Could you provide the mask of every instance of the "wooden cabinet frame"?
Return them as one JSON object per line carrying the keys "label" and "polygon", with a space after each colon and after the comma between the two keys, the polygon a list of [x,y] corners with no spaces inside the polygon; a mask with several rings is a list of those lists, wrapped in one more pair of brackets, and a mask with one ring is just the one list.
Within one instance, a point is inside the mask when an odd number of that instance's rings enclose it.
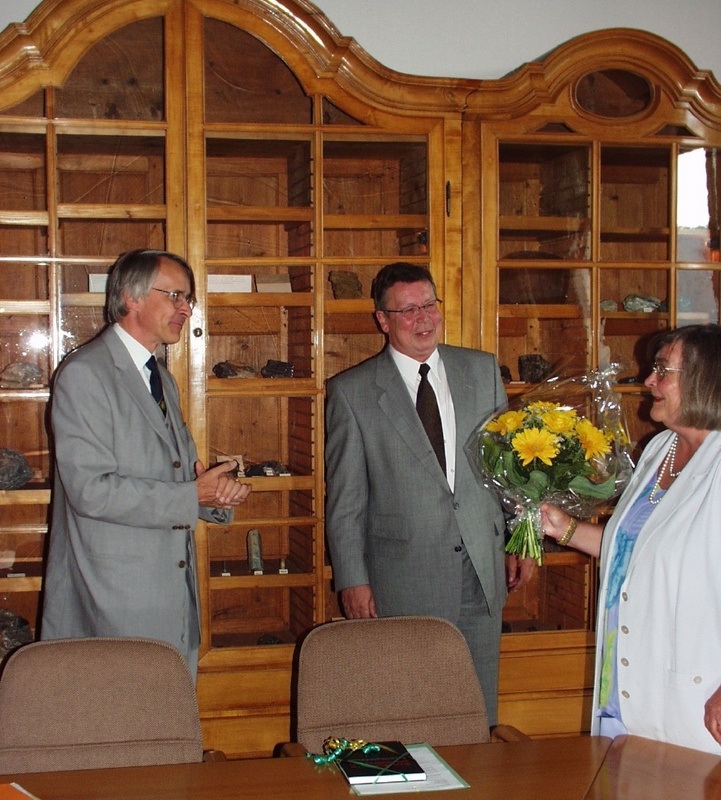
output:
{"label": "wooden cabinet frame", "polygon": [[[69,255],[62,250],[67,227],[86,221],[160,226],[163,246],[186,256],[196,270],[199,303],[184,340],[171,350],[171,365],[201,454],[207,461],[220,446],[212,420],[252,405],[272,410],[278,430],[286,431],[293,419],[307,418],[302,456],[307,466],[291,477],[253,478],[260,507],[275,493],[281,498],[270,513],[251,512],[236,526],[266,529],[278,556],[287,556],[303,539],[302,568],[287,575],[222,575],[216,570],[224,545],[203,525],[198,533],[204,635],[198,689],[206,745],[234,755],[265,755],[289,737],[293,644],[213,647],[213,595],[235,591],[222,611],[240,621],[244,597],[267,591],[280,593],[279,616],[301,618],[292,636],[337,614],[323,540],[323,389],[327,377],[375,352],[381,341],[371,317],[370,278],[382,264],[405,256],[430,266],[443,299],[446,342],[499,351],[499,323],[519,332],[556,318],[588,327],[587,367],[597,364],[604,270],[631,268],[602,252],[601,175],[607,148],[666,148],[671,160],[682,148],[721,148],[721,87],[673,45],[647,33],[620,29],[583,35],[497,82],[402,76],[380,65],[305,0],[46,0],[23,22],[0,33],[0,137],[29,137],[23,157],[35,164],[42,196],[37,206],[0,204],[0,231],[24,231],[38,243],[25,259],[21,244],[0,248],[0,268],[47,270],[47,292],[3,299],[0,322],[11,335],[11,315],[43,318],[53,341],[47,359],[49,373],[64,353],[61,337],[63,314],[77,313],[79,337],[99,321],[102,293],[84,291],[80,280],[86,267],[102,271],[112,260],[109,253]],[[500,146],[587,147],[589,257],[570,265],[589,274],[589,306],[560,302],[546,309],[498,302]],[[579,608],[584,622],[572,630],[506,634],[502,644],[500,716],[536,735],[552,735],[587,730],[596,582],[593,562],[563,552],[548,561],[583,581]],[[130,25],[162,18],[162,103],[144,116],[65,114],[74,69],[100,43]],[[207,114],[209,83],[204,81],[210,18],[216,27],[229,26],[269,52],[297,82],[298,108],[307,100],[308,118],[249,118]],[[0,492],[0,505],[13,517],[7,528],[0,527],[0,543],[25,536],[37,543],[32,576],[0,578],[0,594],[31,614],[40,589],[41,545],[49,500],[47,446],[36,430],[50,391],[44,386],[0,390],[0,398],[25,443],[36,437],[38,480],[22,490]],[[163,198],[84,202],[81,197],[65,198],[57,176],[93,158],[102,167],[101,137],[162,145],[162,168],[156,157],[151,184],[163,183]],[[423,152],[424,192],[422,207],[348,208],[332,201],[324,181],[362,185],[353,161],[402,173],[400,149],[415,157],[415,146]],[[231,384],[213,376],[212,368],[232,337],[256,335],[262,316],[273,318],[278,342],[255,342],[258,352],[303,362],[303,376]],[[651,97],[643,109],[617,120],[589,113],[584,76],[611,70],[641,76]],[[239,188],[220,188],[223,169],[243,165],[264,142],[280,186],[297,179],[301,188],[283,194],[282,204],[267,198],[246,203]],[[207,275],[283,273],[295,280],[292,292],[219,295],[206,291]],[[290,248],[256,254],[209,245],[209,228],[265,226],[265,239],[296,236]],[[677,232],[671,223],[667,232],[652,234],[668,244],[669,257],[648,259],[640,267],[669,277],[669,303],[676,308],[676,273],[719,269],[712,264],[681,264],[674,259]],[[334,299],[327,281],[333,269],[356,271],[364,287],[362,299]],[[424,233],[409,247],[364,244],[367,252],[343,251],[341,231],[355,229],[357,242],[395,240],[397,228],[412,234],[417,227]],[[512,598],[507,615],[530,618],[548,597],[537,593]],[[309,167],[295,173],[280,162],[290,162],[297,142]],[[634,335],[633,320],[614,318],[616,336]],[[289,440],[278,433],[278,456],[294,459]],[[674,165],[668,171],[669,209],[677,188]],[[634,404],[640,392],[632,386],[623,396]],[[246,316],[243,325],[227,318],[239,310]],[[542,220],[548,229],[567,223]],[[70,266],[79,273],[68,285]]]}

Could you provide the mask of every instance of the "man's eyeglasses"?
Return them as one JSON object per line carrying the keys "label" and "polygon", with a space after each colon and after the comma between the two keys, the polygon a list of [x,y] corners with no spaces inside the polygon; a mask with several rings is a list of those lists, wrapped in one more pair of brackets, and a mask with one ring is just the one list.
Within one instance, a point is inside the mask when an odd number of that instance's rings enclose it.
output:
{"label": "man's eyeglasses", "polygon": [[652,366],[652,370],[657,376],[659,380],[663,380],[668,372],[680,372],[683,370],[680,368],[676,368],[668,366],[658,362],[654,362]]}
{"label": "man's eyeglasses", "polygon": [[154,287],[150,287],[154,290],[166,294],[176,309],[182,308],[183,304],[187,304],[192,311],[195,307],[196,301],[192,294],[186,294],[180,291],[170,291]]}
{"label": "man's eyeglasses", "polygon": [[399,314],[401,318],[407,321],[412,321],[418,318],[422,312],[429,314],[439,311],[438,305],[443,301],[437,298],[422,305],[411,305],[399,310],[389,309],[383,309],[383,313],[388,314]]}

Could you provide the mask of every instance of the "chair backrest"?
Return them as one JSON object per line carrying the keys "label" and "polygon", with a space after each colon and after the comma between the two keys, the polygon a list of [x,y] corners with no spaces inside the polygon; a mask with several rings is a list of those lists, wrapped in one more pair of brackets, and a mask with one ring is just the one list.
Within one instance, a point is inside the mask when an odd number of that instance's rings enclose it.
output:
{"label": "chair backrest", "polygon": [[180,653],[169,644],[147,639],[88,638],[36,642],[22,647],[9,655],[0,679],[0,774],[192,762],[202,762],[202,737],[193,679]]}
{"label": "chair backrest", "polygon": [[416,616],[338,621],[319,626],[311,631],[302,644],[299,657],[297,699],[297,740],[310,752],[320,753],[327,737],[362,738],[371,741],[398,740],[408,743],[425,742],[434,746],[488,742],[490,738],[484,697],[466,641],[456,626],[442,619]]}

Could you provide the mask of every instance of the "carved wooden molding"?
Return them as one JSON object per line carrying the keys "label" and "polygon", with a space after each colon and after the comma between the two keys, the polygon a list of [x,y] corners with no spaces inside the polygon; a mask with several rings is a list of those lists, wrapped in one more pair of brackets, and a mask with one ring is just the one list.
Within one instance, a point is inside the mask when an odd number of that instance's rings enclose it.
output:
{"label": "carved wooden molding", "polygon": [[[341,35],[328,18],[307,0],[69,0],[44,0],[24,23],[10,25],[0,36],[0,90],[3,108],[10,107],[46,85],[60,85],[86,49],[121,26],[140,19],[188,9],[234,24],[257,36],[287,62],[309,92],[321,92],[370,125],[383,114],[437,117],[464,115],[482,120],[507,120],[540,113],[579,114],[579,132],[592,132],[597,124],[607,129],[614,120],[595,120],[574,102],[573,92],[577,82],[590,72],[613,69],[629,71],[646,79],[654,90],[654,104],[633,120],[633,135],[653,133],[655,109],[661,110],[664,121],[691,122],[710,131],[721,132],[721,87],[710,72],[699,70],[682,51],[665,39],[644,31],[621,28],[603,30],[581,35],[563,44],[542,58],[525,64],[508,77],[492,80],[431,78],[398,73],[380,64],[351,38]],[[628,119],[614,121],[628,127]]]}

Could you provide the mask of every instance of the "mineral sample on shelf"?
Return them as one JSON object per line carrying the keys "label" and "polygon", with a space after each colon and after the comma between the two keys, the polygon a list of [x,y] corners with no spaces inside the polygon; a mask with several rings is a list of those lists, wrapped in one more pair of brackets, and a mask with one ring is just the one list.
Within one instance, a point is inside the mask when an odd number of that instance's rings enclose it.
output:
{"label": "mineral sample on shelf", "polygon": [[527,354],[519,356],[518,360],[518,364],[520,380],[526,383],[539,383],[547,378],[551,372],[552,366],[541,354]]}
{"label": "mineral sample on shelf", "polygon": [[16,451],[6,448],[0,448],[0,490],[19,489],[26,485],[34,477],[34,471],[29,465],[24,455]]}
{"label": "mineral sample on shelf", "polygon": [[0,388],[27,388],[42,385],[42,371],[37,365],[27,362],[14,362],[7,365],[0,373]]}
{"label": "mineral sample on shelf", "polygon": [[258,373],[250,366],[236,363],[229,361],[222,361],[213,366],[213,372],[217,378],[252,378],[257,377]]}
{"label": "mineral sample on shelf", "polygon": [[629,294],[623,301],[623,309],[629,312],[641,312],[648,313],[661,310],[663,304],[660,299],[650,296],[644,296],[637,294]]}
{"label": "mineral sample on shelf", "polygon": [[347,271],[332,270],[329,274],[329,280],[331,284],[334,299],[358,299],[362,297],[362,285],[357,275],[353,272]]}
{"label": "mineral sample on shelf", "polygon": [[269,359],[266,364],[261,370],[262,377],[266,378],[289,377],[293,377],[294,371],[293,365],[287,362],[277,360]]}

